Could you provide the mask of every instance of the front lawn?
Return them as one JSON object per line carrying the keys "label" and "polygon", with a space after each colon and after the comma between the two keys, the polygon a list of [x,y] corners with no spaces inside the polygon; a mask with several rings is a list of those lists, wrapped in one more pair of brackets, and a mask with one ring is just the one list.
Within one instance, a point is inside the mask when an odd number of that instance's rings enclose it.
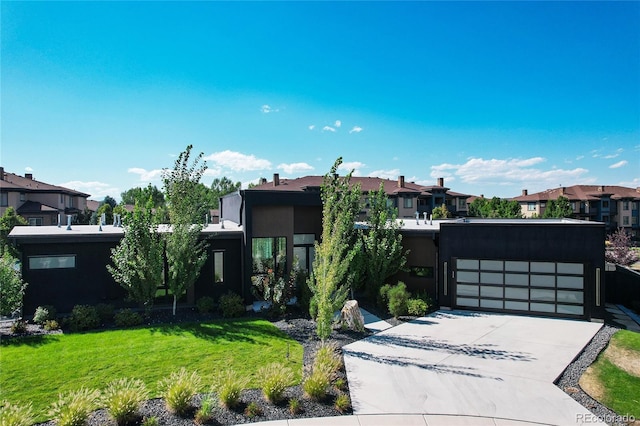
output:
{"label": "front lawn", "polygon": [[295,373],[294,384],[300,383],[302,377],[303,347],[267,321],[251,319],[197,323],[160,325],[121,330],[99,331],[75,334],[38,336],[4,340],[0,346],[0,398],[15,402],[32,402],[39,421],[45,421],[49,405],[57,399],[58,393],[78,389],[82,386],[101,389],[111,380],[123,377],[139,378],[145,382],[153,396],[157,396],[157,382],[182,367],[198,372],[203,380],[203,391],[208,391],[212,383],[212,377],[220,371],[231,370],[250,379],[249,387],[257,387],[255,373],[259,367],[274,362],[287,363]]}
{"label": "front lawn", "polygon": [[580,380],[581,387],[593,397],[620,415],[634,416],[636,420],[640,418],[640,334],[625,330],[621,330],[613,336],[606,350],[601,353],[596,361],[588,369]]}

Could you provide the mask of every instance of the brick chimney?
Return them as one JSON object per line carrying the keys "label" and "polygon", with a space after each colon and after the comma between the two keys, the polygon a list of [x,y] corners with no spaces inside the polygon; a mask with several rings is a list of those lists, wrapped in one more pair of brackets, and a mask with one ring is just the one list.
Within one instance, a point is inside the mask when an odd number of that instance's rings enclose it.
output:
{"label": "brick chimney", "polygon": [[528,195],[528,191],[527,189],[523,189],[522,192],[522,196],[526,196]]}
{"label": "brick chimney", "polygon": [[33,174],[31,173],[25,173],[25,178],[31,180],[33,180]]}
{"label": "brick chimney", "polygon": [[4,167],[0,167],[0,180],[4,180]]}
{"label": "brick chimney", "polygon": [[279,175],[278,173],[274,173],[273,176],[273,186],[279,186],[280,184]]}
{"label": "brick chimney", "polygon": [[437,179],[437,186],[444,187],[444,178],[441,177]]}
{"label": "brick chimney", "polygon": [[404,188],[405,186],[405,177],[401,175],[401,176],[398,177],[398,187],[400,188]]}
{"label": "brick chimney", "polygon": [[259,184],[262,185],[266,184],[267,183],[267,179],[265,178],[260,178]]}

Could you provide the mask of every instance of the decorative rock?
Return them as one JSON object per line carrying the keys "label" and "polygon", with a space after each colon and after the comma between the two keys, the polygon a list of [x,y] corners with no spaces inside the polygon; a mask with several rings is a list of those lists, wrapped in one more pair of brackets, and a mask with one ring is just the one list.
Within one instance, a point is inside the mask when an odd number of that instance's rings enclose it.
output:
{"label": "decorative rock", "polygon": [[347,300],[341,311],[341,324],[348,329],[360,332],[364,331],[364,319],[356,300]]}

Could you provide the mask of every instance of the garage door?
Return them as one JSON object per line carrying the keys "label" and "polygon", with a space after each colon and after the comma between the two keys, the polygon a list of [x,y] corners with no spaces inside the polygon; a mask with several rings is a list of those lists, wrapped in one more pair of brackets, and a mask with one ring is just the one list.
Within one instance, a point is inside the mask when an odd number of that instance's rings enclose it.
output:
{"label": "garage door", "polygon": [[465,259],[459,258],[454,261],[456,268],[454,273],[455,305],[461,308],[474,308],[492,310],[511,311],[581,317],[585,316],[585,265],[581,263],[522,261],[475,259]]}

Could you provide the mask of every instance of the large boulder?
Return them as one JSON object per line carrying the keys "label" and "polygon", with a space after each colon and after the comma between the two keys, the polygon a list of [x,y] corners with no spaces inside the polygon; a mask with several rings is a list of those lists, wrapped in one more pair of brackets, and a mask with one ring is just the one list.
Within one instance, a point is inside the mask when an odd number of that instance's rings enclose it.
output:
{"label": "large boulder", "polygon": [[348,329],[357,331],[361,332],[364,331],[364,318],[359,308],[357,300],[349,300],[345,302],[345,303],[341,311],[341,322],[342,326]]}

